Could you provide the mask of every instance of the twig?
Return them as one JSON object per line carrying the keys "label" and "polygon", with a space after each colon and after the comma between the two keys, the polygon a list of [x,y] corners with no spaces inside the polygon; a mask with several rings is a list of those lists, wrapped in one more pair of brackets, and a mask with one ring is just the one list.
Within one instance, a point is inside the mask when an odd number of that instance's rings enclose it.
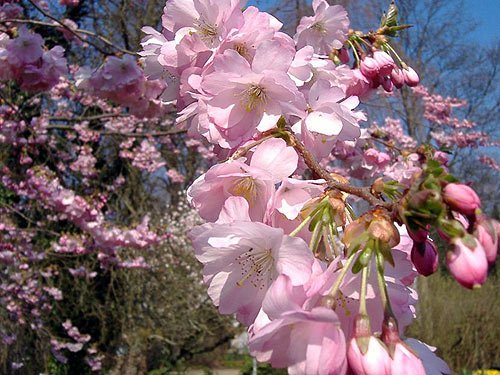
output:
{"label": "twig", "polygon": [[307,166],[319,177],[325,180],[330,188],[339,190],[360,197],[373,206],[379,206],[392,211],[393,203],[383,201],[375,197],[371,192],[371,187],[357,187],[347,184],[339,182],[333,177],[326,170],[321,167],[312,154],[292,132],[288,132],[291,144],[302,157]]}
{"label": "twig", "polygon": [[[91,129],[90,130],[95,132],[103,136],[116,136],[135,137],[139,138],[156,137],[166,136],[180,134],[186,132],[186,130],[174,129],[166,131],[145,133],[132,133],[128,132],[108,131],[95,131]],[[51,129],[73,131],[78,131],[73,126],[65,125],[49,125],[46,129]]]}
{"label": "twig", "polygon": [[[80,34],[85,34],[94,37],[98,39],[107,45],[123,53],[133,55],[137,55],[137,53],[123,48],[116,45],[108,39],[102,36],[90,31],[81,29],[74,30],[55,17],[50,14],[40,7],[32,0],[28,0],[29,3],[33,5],[36,9],[46,17],[54,21],[62,27],[74,35],[83,42],[91,45],[95,48],[100,52],[106,55],[110,54],[95,44],[83,38]],[[50,23],[44,26],[58,27],[56,25],[51,25]]]}

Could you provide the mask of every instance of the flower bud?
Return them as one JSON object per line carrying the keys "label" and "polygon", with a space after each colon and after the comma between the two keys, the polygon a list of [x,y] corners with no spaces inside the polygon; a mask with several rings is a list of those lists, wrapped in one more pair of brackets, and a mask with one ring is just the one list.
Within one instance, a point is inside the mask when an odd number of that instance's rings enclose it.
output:
{"label": "flower bud", "polygon": [[379,69],[379,74],[385,76],[386,76],[390,75],[395,66],[395,65],[394,61],[390,55],[383,51],[378,50],[373,53],[373,57],[377,64]]}
{"label": "flower bud", "polygon": [[464,238],[453,238],[451,241],[455,246],[453,251],[448,253],[446,259],[449,270],[453,277],[463,286],[470,289],[479,287],[486,281],[488,268],[488,263],[484,249],[477,239],[467,234]]}
{"label": "flower bud", "polygon": [[361,375],[376,374],[385,375],[383,374],[391,375],[391,359],[384,344],[380,340],[373,336],[361,338],[368,341],[366,353],[363,353],[359,346],[356,338],[351,339],[347,352],[347,357],[350,368],[355,375]]}
{"label": "flower bud", "polygon": [[396,374],[425,375],[426,373],[422,362],[416,353],[406,344],[400,339],[397,321],[392,317],[385,317],[382,326],[382,333],[381,338],[388,348],[391,358],[391,374],[396,375]]}
{"label": "flower bud", "polygon": [[402,88],[405,82],[405,76],[401,69],[395,68],[392,71],[390,76],[393,83],[395,87],[399,89]]}
{"label": "flower bud", "polygon": [[349,62],[349,54],[347,49],[345,48],[341,48],[338,55],[341,62],[341,63],[346,64],[350,63]]}
{"label": "flower bud", "polygon": [[478,240],[483,247],[485,251],[486,256],[488,263],[493,264],[496,260],[498,249],[498,234],[495,227],[493,222],[485,216],[481,214],[478,218],[476,226],[475,235]]}
{"label": "flower bud", "polygon": [[367,77],[372,78],[376,77],[379,73],[379,66],[377,62],[374,58],[369,57],[365,57],[361,62],[360,66],[360,70],[363,75]]}
{"label": "flower bud", "polygon": [[403,69],[404,78],[405,82],[408,86],[413,87],[417,86],[420,80],[418,74],[410,67],[405,68],[407,69]]}
{"label": "flower bud", "polygon": [[392,92],[394,88],[394,87],[393,83],[391,79],[387,77],[383,77],[380,81],[382,86],[386,92]]}
{"label": "flower bud", "polygon": [[400,341],[395,346],[394,352],[392,357],[391,366],[391,373],[395,375],[396,374],[415,375],[425,375],[426,373],[425,369],[421,360],[418,355],[414,353],[412,349],[407,345],[404,342]]}
{"label": "flower bud", "polygon": [[370,327],[370,323],[368,317],[364,315],[359,315],[354,319],[353,337],[350,342],[347,351],[347,357],[350,368],[355,375],[365,375],[372,374],[391,375],[390,369],[391,360],[386,347],[380,340],[372,335]]}
{"label": "flower bud", "polygon": [[443,190],[443,198],[446,203],[454,210],[466,215],[473,215],[476,209],[480,207],[481,203],[479,198],[475,191],[467,185],[455,183],[449,183]]}
{"label": "flower bud", "polygon": [[411,259],[418,273],[424,276],[428,276],[436,272],[439,262],[438,254],[436,245],[430,240],[428,239],[423,242],[415,242],[411,251]]}
{"label": "flower bud", "polygon": [[408,234],[413,241],[417,242],[422,243],[426,241],[429,234],[429,231],[425,229],[419,229],[414,231],[412,230],[408,230]]}

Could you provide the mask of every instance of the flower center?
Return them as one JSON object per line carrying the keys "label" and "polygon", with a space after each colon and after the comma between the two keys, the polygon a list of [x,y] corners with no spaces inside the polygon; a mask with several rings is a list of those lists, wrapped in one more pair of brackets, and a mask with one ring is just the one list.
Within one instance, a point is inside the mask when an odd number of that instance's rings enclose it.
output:
{"label": "flower center", "polygon": [[211,24],[202,19],[198,19],[195,24],[196,28],[197,28],[201,38],[205,43],[209,44],[213,44],[218,38],[219,32],[217,24]]}
{"label": "flower center", "polygon": [[242,100],[242,104],[247,112],[251,112],[257,107],[264,105],[267,101],[267,95],[263,87],[255,84],[251,84],[247,89],[243,91],[242,96],[243,96]]}
{"label": "flower center", "polygon": [[247,177],[243,177],[236,180],[233,185],[229,190],[230,193],[236,196],[240,196],[246,199],[250,206],[256,201],[258,192],[258,188],[255,180],[252,177],[248,176]]}
{"label": "flower center", "polygon": [[264,289],[270,280],[271,276],[269,273],[273,266],[274,261],[271,249],[268,249],[257,251],[253,248],[250,249],[236,258],[236,260],[240,266],[242,278],[237,282],[237,286],[242,287],[246,281],[250,282],[255,288]]}
{"label": "flower center", "polygon": [[318,21],[311,25],[310,28],[320,33],[326,33],[326,26],[323,21]]}
{"label": "flower center", "polygon": [[248,59],[249,55],[249,51],[245,43],[236,43],[233,48],[237,53],[246,59]]}

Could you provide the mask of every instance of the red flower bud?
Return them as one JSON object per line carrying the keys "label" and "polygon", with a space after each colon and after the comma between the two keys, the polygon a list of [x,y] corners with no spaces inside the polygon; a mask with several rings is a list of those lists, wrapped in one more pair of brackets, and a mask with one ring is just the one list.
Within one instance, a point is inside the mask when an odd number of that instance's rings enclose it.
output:
{"label": "red flower bud", "polygon": [[424,276],[428,276],[436,272],[439,262],[438,254],[436,246],[431,240],[427,240],[421,243],[415,242],[412,249],[411,254],[411,259],[415,267],[419,273]]}
{"label": "red flower bud", "polygon": [[476,209],[479,208],[481,204],[480,199],[473,189],[466,185],[462,184],[454,183],[449,183],[443,190],[443,198],[446,203],[454,210],[466,215],[473,215]]}
{"label": "red flower bud", "polygon": [[402,70],[397,68],[396,68],[392,70],[391,75],[391,79],[395,87],[399,89],[402,88],[405,82],[405,76]]}
{"label": "red flower bud", "polygon": [[347,64],[349,61],[349,54],[347,49],[345,48],[341,48],[339,51],[339,57],[340,61],[344,64]]}

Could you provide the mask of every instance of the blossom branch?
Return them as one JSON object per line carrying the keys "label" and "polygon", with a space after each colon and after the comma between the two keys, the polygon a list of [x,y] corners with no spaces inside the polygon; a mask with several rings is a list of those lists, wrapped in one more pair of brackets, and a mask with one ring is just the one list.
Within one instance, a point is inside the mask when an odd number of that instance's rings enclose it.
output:
{"label": "blossom branch", "polygon": [[311,170],[314,173],[319,177],[325,180],[330,188],[339,190],[359,197],[363,199],[373,206],[379,206],[392,211],[393,203],[386,202],[374,196],[371,191],[371,187],[357,187],[340,182],[333,177],[323,168],[319,164],[313,155],[293,133],[287,132],[292,146],[301,156],[306,164]]}

